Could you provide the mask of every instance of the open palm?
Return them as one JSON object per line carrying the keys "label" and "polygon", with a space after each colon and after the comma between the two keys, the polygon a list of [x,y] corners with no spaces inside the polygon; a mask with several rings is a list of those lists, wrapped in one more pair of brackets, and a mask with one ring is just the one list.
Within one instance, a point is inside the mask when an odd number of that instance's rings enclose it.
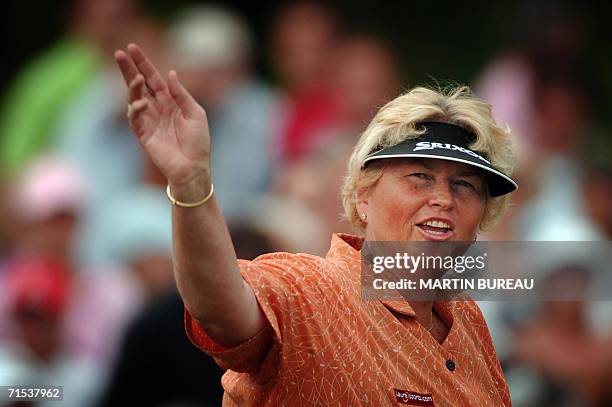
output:
{"label": "open palm", "polygon": [[192,97],[179,81],[176,72],[170,71],[166,82],[140,48],[134,44],[129,44],[126,51],[117,51],[114,56],[128,87],[128,119],[133,130],[152,161],[166,177],[169,183],[178,185],[185,184],[197,177],[209,178],[210,138],[205,111]]}

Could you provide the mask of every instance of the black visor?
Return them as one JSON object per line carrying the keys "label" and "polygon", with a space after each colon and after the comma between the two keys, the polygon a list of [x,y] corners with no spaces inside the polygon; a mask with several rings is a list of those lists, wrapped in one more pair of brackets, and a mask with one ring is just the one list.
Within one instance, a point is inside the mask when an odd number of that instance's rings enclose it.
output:
{"label": "black visor", "polygon": [[432,158],[460,162],[480,168],[484,170],[487,180],[489,192],[492,197],[498,197],[514,191],[518,188],[517,183],[508,176],[497,169],[490,163],[486,154],[474,151],[468,148],[476,139],[475,135],[469,131],[453,124],[437,122],[424,122],[417,125],[425,128],[426,132],[417,138],[407,140],[397,145],[382,149],[371,154],[363,161],[362,168],[366,167],[368,163],[378,159],[397,158]]}

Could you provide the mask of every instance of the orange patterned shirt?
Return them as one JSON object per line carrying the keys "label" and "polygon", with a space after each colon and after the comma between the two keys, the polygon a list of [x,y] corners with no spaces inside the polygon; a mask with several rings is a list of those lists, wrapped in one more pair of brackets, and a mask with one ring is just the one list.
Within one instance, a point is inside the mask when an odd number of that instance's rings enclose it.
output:
{"label": "orange patterned shirt", "polygon": [[[435,302],[436,311],[451,328],[443,343],[439,343],[415,318],[415,314],[407,302],[391,301],[366,301],[361,298],[360,249],[364,239],[346,235],[334,235],[326,258],[303,254],[275,253],[261,256],[253,261],[239,261],[242,275],[251,286],[270,325],[243,344],[228,350],[212,341],[197,322],[185,311],[186,332],[192,342],[215,359],[222,368],[229,369],[221,379],[225,392],[223,406],[395,406],[400,405],[431,406],[511,406],[508,389],[484,319],[477,305],[472,301]],[[406,316],[408,322],[403,324],[390,310]]]}

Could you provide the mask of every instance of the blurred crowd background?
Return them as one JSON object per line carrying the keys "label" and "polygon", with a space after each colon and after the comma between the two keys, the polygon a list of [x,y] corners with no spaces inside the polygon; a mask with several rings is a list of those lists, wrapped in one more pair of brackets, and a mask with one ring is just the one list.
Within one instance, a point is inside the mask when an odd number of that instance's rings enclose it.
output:
{"label": "blurred crowd background", "polygon": [[[269,251],[308,252],[324,256],[332,232],[352,232],[341,218],[340,188],[351,148],[379,106],[412,86],[466,84],[491,103],[497,121],[509,124],[515,133],[519,190],[513,196],[511,211],[495,229],[478,237],[482,240],[531,241],[609,241],[612,234],[612,129],[610,106],[612,91],[611,7],[608,3],[550,2],[382,2],[374,0],[322,2],[234,2],[213,4],[193,1],[74,0],[40,3],[10,2],[3,14],[4,50],[0,88],[0,355],[0,385],[64,385],[64,406],[196,406],[221,404],[220,369],[188,341],[183,330],[183,308],[172,278],[170,206],[164,194],[165,182],[140,149],[127,124],[125,89],[112,58],[115,49],[138,42],[163,72],[173,68],[208,114],[212,136],[212,167],[216,196],[226,217],[239,257],[248,259]],[[482,302],[516,406],[612,406],[612,302],[573,301],[532,304]],[[575,283],[580,264],[562,263],[549,270],[552,279]],[[578,280],[588,290],[589,279]]]}

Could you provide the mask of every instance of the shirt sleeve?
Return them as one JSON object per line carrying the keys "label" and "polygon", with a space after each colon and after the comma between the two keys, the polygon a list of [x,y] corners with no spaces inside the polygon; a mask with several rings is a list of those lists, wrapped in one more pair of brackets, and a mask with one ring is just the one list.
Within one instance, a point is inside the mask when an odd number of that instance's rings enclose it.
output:
{"label": "shirt sleeve", "polygon": [[188,337],[197,347],[214,358],[220,367],[240,372],[254,373],[261,370],[269,370],[278,363],[278,357],[287,336],[292,334],[296,326],[291,321],[297,321],[312,310],[308,304],[312,304],[313,290],[308,288],[313,286],[311,279],[303,277],[306,269],[310,275],[316,265],[306,257],[285,253],[272,253],[251,261],[239,260],[240,271],[244,279],[252,288],[258,302],[269,324],[254,336],[243,343],[232,348],[226,348],[212,340],[205,331],[189,313],[185,308],[185,326]]}
{"label": "shirt sleeve", "polygon": [[229,369],[241,372],[254,372],[259,368],[265,358],[267,351],[272,345],[273,332],[270,325],[267,325],[255,335],[243,343],[231,348],[227,348],[215,342],[185,308],[184,315],[185,328],[188,337],[193,344],[201,350],[211,356],[222,369]]}

